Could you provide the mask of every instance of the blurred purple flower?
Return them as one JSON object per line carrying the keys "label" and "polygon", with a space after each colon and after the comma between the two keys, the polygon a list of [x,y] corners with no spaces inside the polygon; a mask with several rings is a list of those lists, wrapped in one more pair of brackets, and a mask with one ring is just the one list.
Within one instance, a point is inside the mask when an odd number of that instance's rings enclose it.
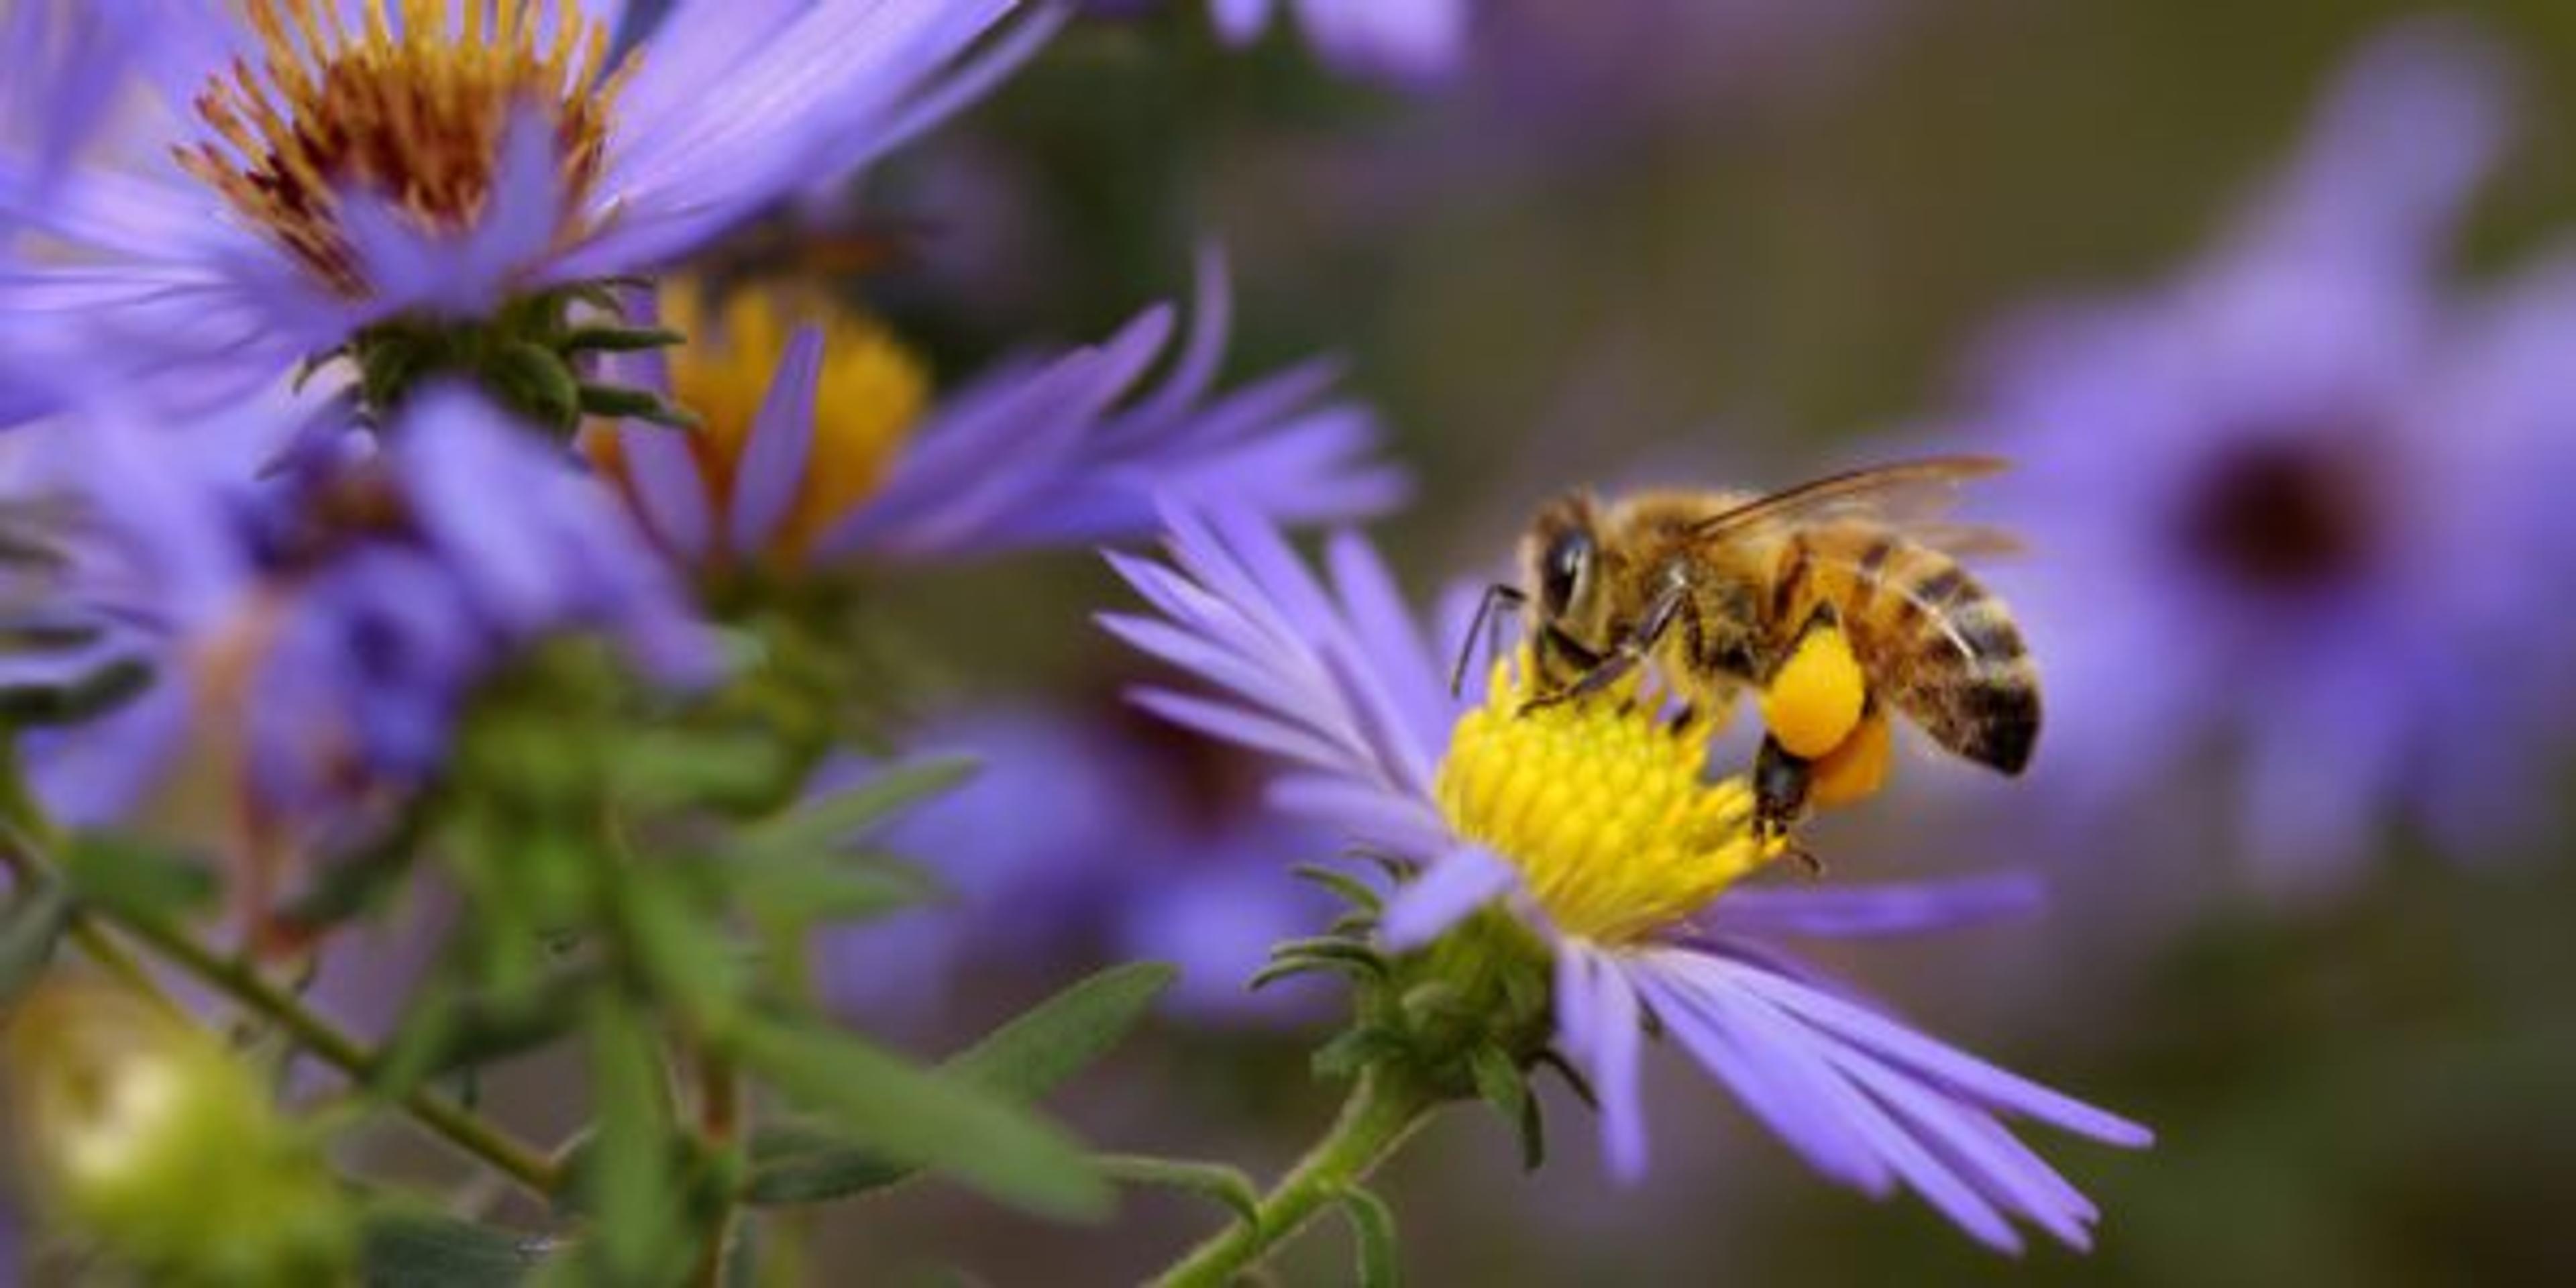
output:
{"label": "blurred purple flower", "polygon": [[[1296,1019],[1307,1010],[1293,985],[1252,993],[1245,984],[1264,965],[1269,944],[1297,933],[1331,908],[1331,900],[1289,874],[1292,863],[1329,856],[1328,839],[1232,800],[1221,785],[1199,781],[1231,757],[1227,749],[1177,742],[1157,731],[1072,708],[985,709],[942,720],[911,741],[924,753],[971,755],[979,770],[965,785],[906,814],[880,837],[886,850],[925,864],[949,897],[877,923],[836,932],[823,939],[825,990],[837,1006],[885,1017],[922,1018],[947,1011],[948,993],[979,964],[1045,968],[1107,957],[1169,961],[1182,969],[1169,1002],[1199,1019],[1218,1022],[1276,1022]],[[835,776],[862,772],[842,764]]]}
{"label": "blurred purple flower", "polygon": [[[1174,722],[1292,763],[1272,787],[1278,805],[1342,831],[1359,844],[1424,866],[1388,904],[1384,931],[1395,948],[1421,945],[1493,900],[1504,899],[1547,943],[1555,961],[1554,1007],[1559,1045],[1588,1068],[1599,1094],[1604,1147],[1615,1173],[1634,1179],[1646,1164],[1637,1070],[1645,1015],[1826,1176],[1878,1196],[1907,1185],[1977,1239],[2004,1250],[2021,1246],[2009,1217],[2020,1216],[2080,1248],[2097,1210],[2003,1127],[2002,1116],[2020,1114],[2115,1145],[2145,1145],[2146,1130],[2009,1074],[1912,1031],[1778,948],[1780,938],[1878,935],[1943,927],[2028,905],[2028,885],[1994,880],[1862,890],[1745,889],[1640,936],[1575,934],[1557,925],[1508,859],[1459,835],[1433,788],[1455,724],[1472,706],[1449,697],[1442,677],[1449,653],[1431,648],[1371,546],[1347,533],[1328,543],[1329,590],[1270,526],[1244,515],[1173,518],[1169,564],[1113,555],[1112,562],[1160,615],[1106,617],[1112,632],[1223,691],[1217,698],[1149,688],[1137,701]],[[1443,615],[1448,640],[1464,639],[1464,594]]]}
{"label": "blurred purple flower", "polygon": [[[392,316],[484,318],[510,299],[575,283],[655,270],[784,197],[857,170],[990,88],[1060,25],[1062,10],[1019,0],[678,0],[611,68],[601,51],[626,12],[625,0],[582,0],[570,8],[508,0],[483,21],[484,0],[437,3],[444,34],[426,42],[360,0],[253,0],[247,14],[216,0],[103,0],[83,6],[32,5],[0,30],[12,73],[80,97],[30,131],[0,131],[0,214],[54,240],[66,254],[0,274],[0,340],[14,317],[78,325],[97,361],[156,376],[182,360],[232,372],[250,388]],[[155,103],[89,140],[119,48]],[[320,132],[299,117],[322,83],[334,85],[335,128]],[[424,124],[407,114],[426,101],[456,115]],[[547,54],[567,18],[569,62]],[[315,155],[280,160],[283,136]]]}
{"label": "blurred purple flower", "polygon": [[1373,458],[1379,427],[1367,408],[1330,396],[1339,372],[1329,361],[1306,362],[1224,393],[1214,389],[1231,322],[1231,292],[1221,256],[1203,256],[1193,320],[1174,350],[1175,309],[1158,304],[1096,346],[1009,360],[925,408],[919,370],[881,337],[845,323],[773,316],[756,300],[724,315],[742,335],[710,330],[688,352],[636,365],[635,384],[666,391],[710,420],[693,436],[628,422],[603,456],[658,539],[691,567],[723,567],[763,561],[922,563],[1023,549],[1131,539],[1151,531],[1158,499],[1223,499],[1291,523],[1358,517],[1393,507],[1407,490],[1402,472]]}
{"label": "blurred purple flower", "polygon": [[1344,73],[1404,86],[1423,87],[1447,78],[1464,58],[1473,6],[1471,0],[1209,0],[1212,17],[1222,38],[1232,45],[1247,45],[1263,37],[1283,8],[1292,10],[1302,31],[1325,63]]}
{"label": "blurred purple flower", "polygon": [[2177,766],[2223,746],[2239,766],[2244,843],[2274,880],[2304,884],[2346,869],[2390,816],[2403,810],[2464,851],[2530,809],[2545,737],[2566,708],[2576,624],[2550,594],[2575,568],[2576,522],[2561,498],[2576,484],[2576,403],[2563,367],[2576,335],[2576,262],[2559,263],[2464,303],[2439,289],[2439,259],[2465,200],[2499,151],[2509,70],[2489,44],[2453,24],[2413,22],[2369,45],[2322,104],[2305,146],[2210,257],[2174,283],[2134,298],[2037,313],[1997,345],[1969,420],[1992,428],[1980,443],[2021,466],[1997,491],[1998,515],[2026,532],[2041,557],[1997,579],[2022,612],[2049,679],[2052,725],[2037,768],[2083,809],[2155,797]]}
{"label": "blurred purple flower", "polygon": [[[679,687],[713,679],[719,658],[667,568],[606,490],[549,442],[463,392],[433,390],[376,440],[324,428],[346,425],[344,406],[301,424],[259,404],[177,434],[111,409],[49,423],[37,433],[44,465],[21,484],[32,495],[76,507],[76,605],[121,627],[98,647],[150,663],[155,686],[99,723],[50,734],[35,750],[34,775],[50,803],[71,823],[110,822],[138,804],[191,745],[236,768],[257,810],[322,827],[387,788],[418,784],[438,769],[457,709],[474,683],[543,635],[594,630],[615,637],[645,674]],[[251,473],[263,459],[283,462],[265,476]]]}

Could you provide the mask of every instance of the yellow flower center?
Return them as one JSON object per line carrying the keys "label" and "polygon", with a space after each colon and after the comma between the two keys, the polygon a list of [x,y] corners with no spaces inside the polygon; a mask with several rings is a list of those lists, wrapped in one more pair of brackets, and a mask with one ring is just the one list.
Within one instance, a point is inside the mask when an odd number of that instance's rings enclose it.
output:
{"label": "yellow flower center", "polygon": [[[705,290],[692,282],[667,283],[660,294],[661,321],[689,338],[668,354],[672,397],[703,422],[689,439],[697,463],[719,505],[730,495],[756,418],[794,331],[805,325],[821,328],[824,348],[815,401],[813,438],[789,514],[764,553],[774,559],[794,563],[834,523],[877,490],[930,399],[930,380],[926,368],[879,324],[807,293],[737,289],[712,306]],[[601,464],[613,475],[621,471],[610,439],[599,439]]]}
{"label": "yellow flower center", "polygon": [[472,225],[491,195],[500,144],[510,121],[531,107],[554,125],[565,198],[565,238],[579,234],[574,214],[598,176],[614,99],[634,60],[607,72],[608,30],[569,0],[556,0],[551,23],[544,20],[545,0],[398,0],[399,22],[389,16],[387,0],[368,0],[360,32],[349,31],[339,0],[247,0],[247,18],[262,47],[257,70],[241,59],[201,90],[194,105],[218,138],[178,149],[180,165],[216,189],[230,206],[340,293],[358,298],[368,289],[338,215],[339,193],[353,188],[386,200],[424,230],[447,233]]}
{"label": "yellow flower center", "polygon": [[1701,717],[1677,725],[1659,718],[1634,683],[1596,697],[1525,710],[1532,693],[1520,679],[1530,668],[1497,664],[1486,703],[1459,720],[1434,785],[1438,803],[1455,832],[1494,851],[1516,867],[1527,888],[1558,929],[1571,936],[1613,945],[1637,941],[1696,912],[1733,882],[1786,849],[1778,839],[1758,842],[1751,831],[1752,793],[1739,777],[1708,783],[1702,776],[1713,722]]}

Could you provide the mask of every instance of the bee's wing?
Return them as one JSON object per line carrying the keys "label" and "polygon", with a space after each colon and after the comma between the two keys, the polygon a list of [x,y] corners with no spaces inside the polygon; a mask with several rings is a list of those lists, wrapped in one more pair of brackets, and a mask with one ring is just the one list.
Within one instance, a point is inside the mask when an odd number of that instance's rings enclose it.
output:
{"label": "bee's wing", "polygon": [[1963,561],[2009,558],[2027,553],[2028,546],[2021,538],[2006,529],[1983,525],[1945,522],[1906,524],[1902,530],[1910,539]]}
{"label": "bee's wing", "polygon": [[1946,548],[1954,542],[1992,553],[2016,546],[2008,535],[1992,529],[1941,523],[1962,483],[2001,472],[2008,464],[1998,457],[1954,456],[1917,460],[1832,475],[1759,498],[1700,520],[1691,532],[1701,540],[1737,537],[1757,529],[1784,524],[1806,525],[1846,518],[1866,519],[1891,526]]}

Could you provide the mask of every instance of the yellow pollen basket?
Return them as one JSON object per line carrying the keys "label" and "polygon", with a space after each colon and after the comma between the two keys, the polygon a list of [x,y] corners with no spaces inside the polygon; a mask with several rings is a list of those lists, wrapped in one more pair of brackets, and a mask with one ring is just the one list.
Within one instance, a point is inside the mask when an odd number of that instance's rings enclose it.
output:
{"label": "yellow pollen basket", "polygon": [[1753,796],[1741,778],[1702,779],[1713,722],[1703,717],[1675,726],[1657,716],[1654,703],[1639,701],[1636,680],[1597,696],[1524,711],[1532,693],[1520,679],[1530,668],[1496,664],[1485,704],[1461,717],[1434,784],[1437,802],[1454,830],[1514,864],[1533,897],[1562,933],[1608,946],[1636,942],[1698,911],[1738,879],[1784,851],[1782,840],[1757,841],[1751,829]]}
{"label": "yellow pollen basket", "polygon": [[930,381],[925,368],[878,323],[813,297],[792,293],[735,289],[714,309],[698,284],[674,281],[660,291],[661,321],[689,338],[668,353],[672,397],[703,422],[690,439],[697,462],[717,499],[729,496],[759,410],[794,331],[809,324],[823,331],[823,354],[815,402],[813,439],[789,514],[764,554],[793,563],[837,520],[877,490],[930,400]]}
{"label": "yellow pollen basket", "polygon": [[394,0],[368,0],[359,30],[351,31],[338,0],[245,0],[246,17],[261,46],[256,66],[239,60],[197,94],[195,108],[217,138],[178,149],[178,162],[342,295],[363,296],[368,289],[337,217],[338,195],[344,188],[371,192],[429,231],[451,231],[471,225],[489,199],[504,131],[521,109],[534,108],[555,127],[570,238],[582,230],[569,222],[599,175],[614,99],[635,60],[608,70],[609,31],[566,0]]}
{"label": "yellow pollen basket", "polygon": [[1776,672],[1762,696],[1762,713],[1767,728],[1786,751],[1811,761],[1832,753],[1854,733],[1863,718],[1868,683],[1844,633],[1830,626],[1809,630]]}

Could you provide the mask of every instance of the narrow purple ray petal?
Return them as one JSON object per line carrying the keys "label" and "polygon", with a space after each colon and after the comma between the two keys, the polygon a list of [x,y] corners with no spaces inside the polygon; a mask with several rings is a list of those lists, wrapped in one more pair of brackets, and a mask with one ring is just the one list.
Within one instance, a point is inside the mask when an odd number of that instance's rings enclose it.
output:
{"label": "narrow purple ray petal", "polygon": [[1742,987],[1812,1025],[1999,1109],[2019,1113],[2109,1144],[2141,1148],[2154,1140],[2151,1131],[2122,1117],[2079,1102],[1933,1040],[1851,1002],[1763,970],[1728,963],[1727,967]]}
{"label": "narrow purple ray petal", "polygon": [[823,360],[824,336],[819,327],[801,326],[791,337],[750,429],[737,471],[728,519],[728,539],[735,553],[749,555],[766,548],[786,518],[804,476],[815,430],[816,400]]}
{"label": "narrow purple ray petal", "polygon": [[1638,999],[1625,974],[1611,958],[1565,943],[1558,950],[1590,958],[1589,972],[1595,993],[1593,1079],[1600,1106],[1600,1125],[1607,1164],[1614,1177],[1631,1182],[1643,1178],[1648,1160],[1640,1081],[1639,1056],[1642,1039]]}
{"label": "narrow purple ray petal", "polygon": [[1882,1194],[1894,1183],[1891,1171],[1854,1131],[1838,1101],[1842,1089],[1830,1066],[1800,1041],[1781,1042],[1741,1014],[1722,989],[1706,989],[1691,972],[1674,968],[1674,960],[1688,955],[1654,951],[1637,955],[1630,965],[1631,975],[1663,1024],[1698,1064],[1731,1088],[1748,1109],[1827,1177],[1873,1194]]}
{"label": "narrow purple ray petal", "polygon": [[1401,951],[1421,946],[1486,903],[1517,887],[1518,877],[1510,867],[1479,846],[1455,846],[1431,862],[1419,878],[1399,889],[1387,905],[1380,932],[1389,946]]}
{"label": "narrow purple ray petal", "polygon": [[2006,872],[1954,880],[1849,888],[1750,886],[1732,889],[1698,920],[1713,932],[1795,937],[1856,938],[1913,934],[2032,914],[2045,902],[2045,883],[2034,873]]}

